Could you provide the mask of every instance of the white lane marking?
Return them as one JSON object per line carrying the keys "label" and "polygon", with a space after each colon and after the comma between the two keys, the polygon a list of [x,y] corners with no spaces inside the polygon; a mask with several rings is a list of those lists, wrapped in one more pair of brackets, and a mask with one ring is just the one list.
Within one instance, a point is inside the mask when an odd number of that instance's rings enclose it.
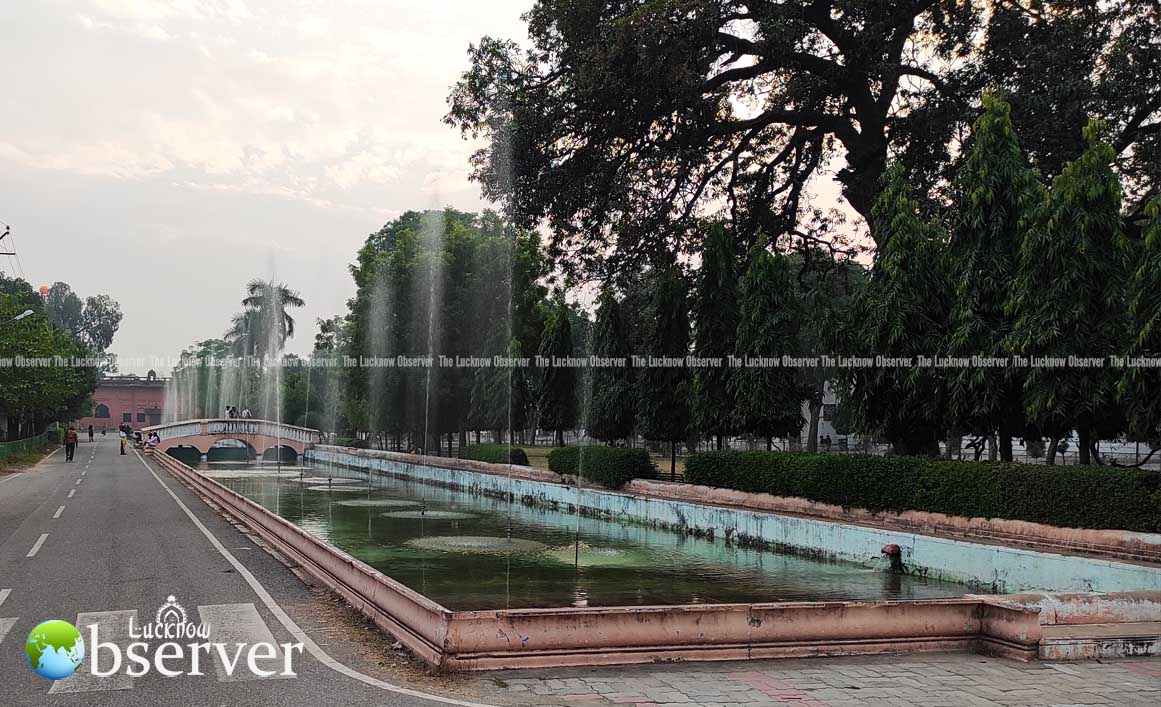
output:
{"label": "white lane marking", "polygon": [[257,664],[258,668],[265,671],[274,671],[275,675],[263,677],[253,674],[244,664],[236,666],[232,673],[228,673],[221,660],[213,660],[218,682],[233,682],[264,679],[290,679],[297,676],[285,676],[280,674],[284,668],[284,651],[252,603],[212,605],[197,607],[202,623],[210,626],[208,642],[213,643],[224,643],[228,648],[240,644],[253,645],[259,642],[278,646],[276,657]]}
{"label": "white lane marking", "polygon": [[75,485],[79,485],[78,486],[82,483],[82,479],[78,479],[75,483]]}
{"label": "white lane marking", "polygon": [[4,478],[0,479],[0,485],[12,479],[22,475],[23,472],[17,472],[4,477]]}
{"label": "white lane marking", "polygon": [[0,591],[0,605],[1,607],[10,594],[12,590],[7,588]]}
{"label": "white lane marking", "polygon": [[86,469],[82,471],[80,475],[83,477],[86,475],[87,471],[87,466]]}
{"label": "white lane marking", "polygon": [[58,519],[61,515],[65,509],[65,505],[61,505],[53,515],[53,519]]}
{"label": "white lane marking", "polygon": [[330,656],[290,618],[253,574],[232,555],[213,534],[161,479],[135,449],[134,451],[142,464],[214,547],[235,569],[295,640],[303,643],[306,649],[315,659],[336,672],[373,687],[430,701],[467,707],[496,707],[483,703],[475,703],[436,695],[402,687],[361,673],[339,662]]}
{"label": "white lane marking", "polygon": [[26,557],[29,558],[35,557],[41,548],[47,538],[49,534],[45,533],[41,534],[39,538],[34,545],[27,554]]}
{"label": "white lane marking", "polygon": [[58,447],[52,451],[47,455],[46,455],[42,461],[42,462],[53,456],[55,454],[62,449],[62,447]]}
{"label": "white lane marking", "polygon": [[0,618],[0,643],[2,643],[8,633],[18,620],[18,618]]}
{"label": "white lane marking", "polygon": [[[86,641],[86,657],[74,675],[65,680],[54,682],[49,692],[51,694],[130,689],[134,688],[134,678],[126,674],[123,655],[121,669],[115,674],[105,677],[94,677],[89,670],[90,663],[93,659],[91,652],[96,650],[96,646],[88,645],[91,635],[90,625],[97,624],[100,643],[113,643],[122,648],[131,642],[129,634],[129,624],[131,617],[136,622],[137,610],[114,611],[79,613],[75,624]],[[102,655],[97,655],[98,667],[103,670],[108,670],[111,665],[112,657],[108,650]]]}
{"label": "white lane marking", "polygon": [[76,492],[76,489],[73,489],[72,491],[71,489],[68,495],[68,498],[73,498]]}

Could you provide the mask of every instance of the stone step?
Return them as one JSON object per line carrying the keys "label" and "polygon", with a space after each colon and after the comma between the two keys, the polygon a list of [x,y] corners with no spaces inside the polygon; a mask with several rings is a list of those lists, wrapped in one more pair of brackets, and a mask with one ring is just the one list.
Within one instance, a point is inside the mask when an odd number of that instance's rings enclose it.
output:
{"label": "stone step", "polygon": [[1039,645],[1039,659],[1044,660],[1059,661],[1156,656],[1161,655],[1161,622],[1135,622],[1129,623],[1085,624],[1081,625],[1048,625],[1042,627],[1043,635]]}

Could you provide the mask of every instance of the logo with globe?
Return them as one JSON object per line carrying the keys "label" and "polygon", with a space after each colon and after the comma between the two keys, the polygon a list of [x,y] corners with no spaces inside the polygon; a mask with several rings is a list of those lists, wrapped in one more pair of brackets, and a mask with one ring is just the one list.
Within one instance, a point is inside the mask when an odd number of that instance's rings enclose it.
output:
{"label": "logo with globe", "polygon": [[26,641],[25,652],[31,668],[39,675],[50,680],[60,680],[71,676],[81,664],[85,656],[85,643],[82,636],[76,627],[68,622],[60,620],[50,620],[37,625],[30,633]]}

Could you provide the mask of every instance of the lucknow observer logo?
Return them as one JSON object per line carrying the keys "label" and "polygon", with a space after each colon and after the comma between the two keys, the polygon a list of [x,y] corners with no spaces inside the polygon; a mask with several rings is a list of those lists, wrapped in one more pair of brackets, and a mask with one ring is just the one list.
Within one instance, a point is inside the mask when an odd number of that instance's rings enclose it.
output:
{"label": "lucknow observer logo", "polygon": [[210,628],[209,624],[195,624],[189,621],[185,610],[176,600],[175,596],[169,595],[163,605],[157,610],[154,623],[138,627],[131,616],[129,624],[129,636],[135,640],[146,639],[150,640],[199,639],[208,639]]}
{"label": "lucknow observer logo", "polygon": [[25,653],[31,668],[39,675],[50,680],[60,680],[71,676],[81,664],[85,656],[85,642],[77,628],[71,623],[61,620],[50,620],[37,625],[30,633],[26,641]]}

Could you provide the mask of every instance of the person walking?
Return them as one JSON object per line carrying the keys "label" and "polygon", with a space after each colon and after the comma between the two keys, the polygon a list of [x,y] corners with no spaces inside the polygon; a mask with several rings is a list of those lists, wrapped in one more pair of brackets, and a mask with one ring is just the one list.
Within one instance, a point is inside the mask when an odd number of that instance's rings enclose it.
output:
{"label": "person walking", "polygon": [[126,449],[128,441],[128,435],[126,431],[125,426],[122,426],[120,430],[120,455],[126,455]]}
{"label": "person walking", "polygon": [[64,442],[67,462],[73,461],[75,451],[78,441],[78,435],[74,425],[70,425],[64,435]]}
{"label": "person walking", "polygon": [[91,423],[88,427],[88,437],[90,442],[94,442],[94,427]]}

